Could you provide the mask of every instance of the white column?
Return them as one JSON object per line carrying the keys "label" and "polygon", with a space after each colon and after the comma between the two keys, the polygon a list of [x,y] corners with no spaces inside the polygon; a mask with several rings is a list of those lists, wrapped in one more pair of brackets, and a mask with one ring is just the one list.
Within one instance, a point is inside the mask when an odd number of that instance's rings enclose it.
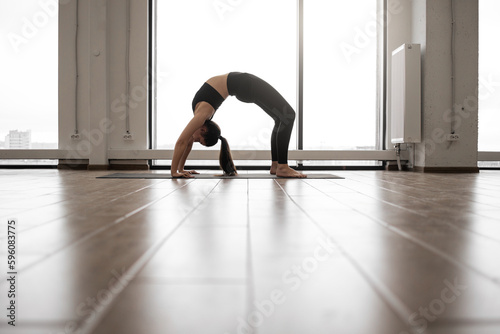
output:
{"label": "white column", "polygon": [[[148,129],[148,89],[147,85],[148,69],[148,2],[140,0],[130,0],[130,22],[129,65],[126,61],[127,31],[127,2],[123,0],[78,0],[78,14],[75,0],[60,1],[59,15],[59,148],[71,152],[65,163],[72,165],[76,159],[80,163],[89,164],[90,168],[104,168],[109,165],[108,149],[147,149]],[[123,140],[126,129],[125,111],[127,90],[126,69],[130,70],[130,111],[129,123],[133,140]],[[80,137],[76,140],[71,138],[77,129]],[[75,26],[78,21],[78,34]]]}
{"label": "white column", "polygon": [[[108,0],[108,8],[110,12],[108,26],[110,36],[114,36],[108,42],[110,59],[109,66],[109,99],[110,109],[109,116],[112,130],[109,134],[109,149],[126,149],[139,150],[148,148],[148,10],[148,1],[138,0],[130,0],[130,25],[127,24],[127,5],[125,0]],[[126,104],[127,88],[126,73],[127,69],[129,73],[129,120],[130,130],[133,140],[125,140],[124,135],[126,131]],[[129,56],[127,65],[127,44],[129,48]],[[126,34],[129,25],[130,33]],[[133,164],[131,160],[126,164]],[[139,163],[145,164],[145,160]],[[126,42],[129,37],[129,43]]]}
{"label": "white column", "polygon": [[89,40],[89,85],[88,106],[89,128],[88,139],[91,145],[91,149],[89,159],[89,168],[108,165],[107,152],[107,139],[109,122],[108,113],[108,76],[107,55],[108,51],[107,44],[107,0],[89,0],[89,14],[88,18]]}
{"label": "white column", "polygon": [[[58,117],[59,149],[71,151],[63,161],[67,159],[71,160],[70,164],[81,163],[87,164],[91,150],[90,142],[85,135],[89,133],[88,102],[88,77],[89,73],[87,56],[89,43],[88,15],[89,1],[68,0],[59,2],[59,60],[58,77],[59,81],[58,108]],[[71,138],[78,131],[80,137],[79,141]]]}
{"label": "white column", "polygon": [[[454,0],[453,4],[455,15],[455,70],[454,81],[455,88],[454,115],[452,111],[452,69],[451,65],[452,53],[451,43],[452,37],[452,28],[451,24],[452,10],[451,1],[431,1],[417,0],[414,5],[421,10],[413,12],[418,13],[418,17],[413,16],[414,28],[414,34],[423,44],[422,82],[423,86],[422,97],[423,143],[417,146],[417,154],[416,165],[430,171],[449,170],[477,171],[478,117],[477,99],[478,77],[478,0]],[[446,135],[452,133],[452,126],[460,138],[458,142],[450,142],[446,140]],[[425,12],[423,7],[425,1]]]}
{"label": "white column", "polygon": [[[388,26],[387,49],[389,60],[392,49],[404,43],[417,43],[421,45],[422,59],[422,143],[416,145],[416,155],[415,166],[426,171],[477,171],[478,114],[477,108],[478,66],[478,0],[453,0],[455,19],[455,112],[454,129],[461,139],[456,142],[448,142],[445,137],[452,132],[452,70],[451,66],[452,16],[451,1],[419,0],[390,0],[402,8],[401,14],[393,16]],[[390,67],[388,73],[388,93],[390,93]]]}

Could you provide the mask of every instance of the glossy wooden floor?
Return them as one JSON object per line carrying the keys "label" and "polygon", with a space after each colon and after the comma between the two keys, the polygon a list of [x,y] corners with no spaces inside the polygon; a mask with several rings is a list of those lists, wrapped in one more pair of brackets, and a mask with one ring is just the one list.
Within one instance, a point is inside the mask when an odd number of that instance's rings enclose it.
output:
{"label": "glossy wooden floor", "polygon": [[[253,333],[266,334],[379,333],[500,334],[500,172],[484,171],[479,174],[447,175],[373,171],[334,172],[346,179],[324,180],[177,180],[95,179],[106,172],[39,170],[0,170],[1,250],[1,276],[6,274],[6,222],[8,218],[17,218],[19,247],[18,317],[16,331],[9,327],[2,310],[0,333],[24,333],[218,334]],[[1,310],[6,306],[6,281],[1,279]]]}

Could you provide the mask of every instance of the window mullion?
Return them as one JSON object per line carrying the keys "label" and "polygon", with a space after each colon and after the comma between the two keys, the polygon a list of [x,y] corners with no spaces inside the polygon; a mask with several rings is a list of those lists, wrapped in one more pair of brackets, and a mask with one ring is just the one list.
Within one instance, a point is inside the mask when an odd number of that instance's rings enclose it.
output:
{"label": "window mullion", "polygon": [[303,111],[303,50],[303,0],[298,0],[298,26],[298,56],[297,54],[298,61],[298,71],[297,100],[297,146],[298,150],[303,150],[303,122],[304,118]]}

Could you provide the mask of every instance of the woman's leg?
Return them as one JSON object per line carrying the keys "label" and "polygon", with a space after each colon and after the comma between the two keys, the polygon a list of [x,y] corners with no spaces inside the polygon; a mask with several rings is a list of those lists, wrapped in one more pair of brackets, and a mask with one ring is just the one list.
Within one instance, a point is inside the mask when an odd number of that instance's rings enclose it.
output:
{"label": "woman's leg", "polygon": [[291,133],[293,129],[293,125],[295,114],[292,109],[288,109],[293,111],[293,115],[289,115],[285,120],[285,117],[277,118],[279,117],[274,117],[275,123],[272,133],[271,138],[271,149],[272,159],[271,174],[276,174],[277,169],[279,164],[287,165],[288,161],[288,154],[289,142],[291,137]]}
{"label": "woman's leg", "polygon": [[254,102],[273,118],[275,122],[271,138],[272,165],[271,172],[279,176],[292,177],[304,177],[304,175],[295,171],[288,166],[288,149],[296,113],[293,109],[277,90],[260,78],[250,75],[252,78],[252,93],[254,97]]}
{"label": "woman's leg", "polygon": [[288,166],[288,148],[296,112],[293,109],[276,89],[263,80],[251,74],[237,72],[233,72],[229,74],[227,82],[229,95],[234,95],[239,101],[250,103],[255,103],[271,116],[275,122],[271,140],[272,162],[271,173],[281,176],[288,177],[304,177],[306,176],[295,171]]}
{"label": "woman's leg", "polygon": [[271,136],[271,149],[272,163],[270,173],[274,175],[275,175],[278,167],[278,143],[277,136],[279,128],[280,123],[279,119],[274,119],[275,123]]}

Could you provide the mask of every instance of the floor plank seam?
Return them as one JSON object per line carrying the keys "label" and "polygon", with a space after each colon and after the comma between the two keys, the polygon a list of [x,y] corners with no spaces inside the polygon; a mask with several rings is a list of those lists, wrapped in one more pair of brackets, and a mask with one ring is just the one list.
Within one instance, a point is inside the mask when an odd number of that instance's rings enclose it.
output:
{"label": "floor plank seam", "polygon": [[[246,315],[251,314],[254,308],[253,302],[255,299],[255,288],[254,284],[253,263],[253,257],[251,233],[250,205],[250,179],[246,179],[246,211],[247,233],[247,245],[246,249],[247,255],[247,261],[246,266],[247,274],[246,278],[247,283],[246,292]],[[258,328],[254,328],[254,334],[258,334]]]}
{"label": "floor plank seam", "polygon": [[142,284],[175,285],[246,285],[250,283],[248,279],[233,278],[221,277],[205,277],[201,278],[197,277],[178,277],[172,278],[166,277],[148,276],[137,277],[133,280],[132,284]]}

